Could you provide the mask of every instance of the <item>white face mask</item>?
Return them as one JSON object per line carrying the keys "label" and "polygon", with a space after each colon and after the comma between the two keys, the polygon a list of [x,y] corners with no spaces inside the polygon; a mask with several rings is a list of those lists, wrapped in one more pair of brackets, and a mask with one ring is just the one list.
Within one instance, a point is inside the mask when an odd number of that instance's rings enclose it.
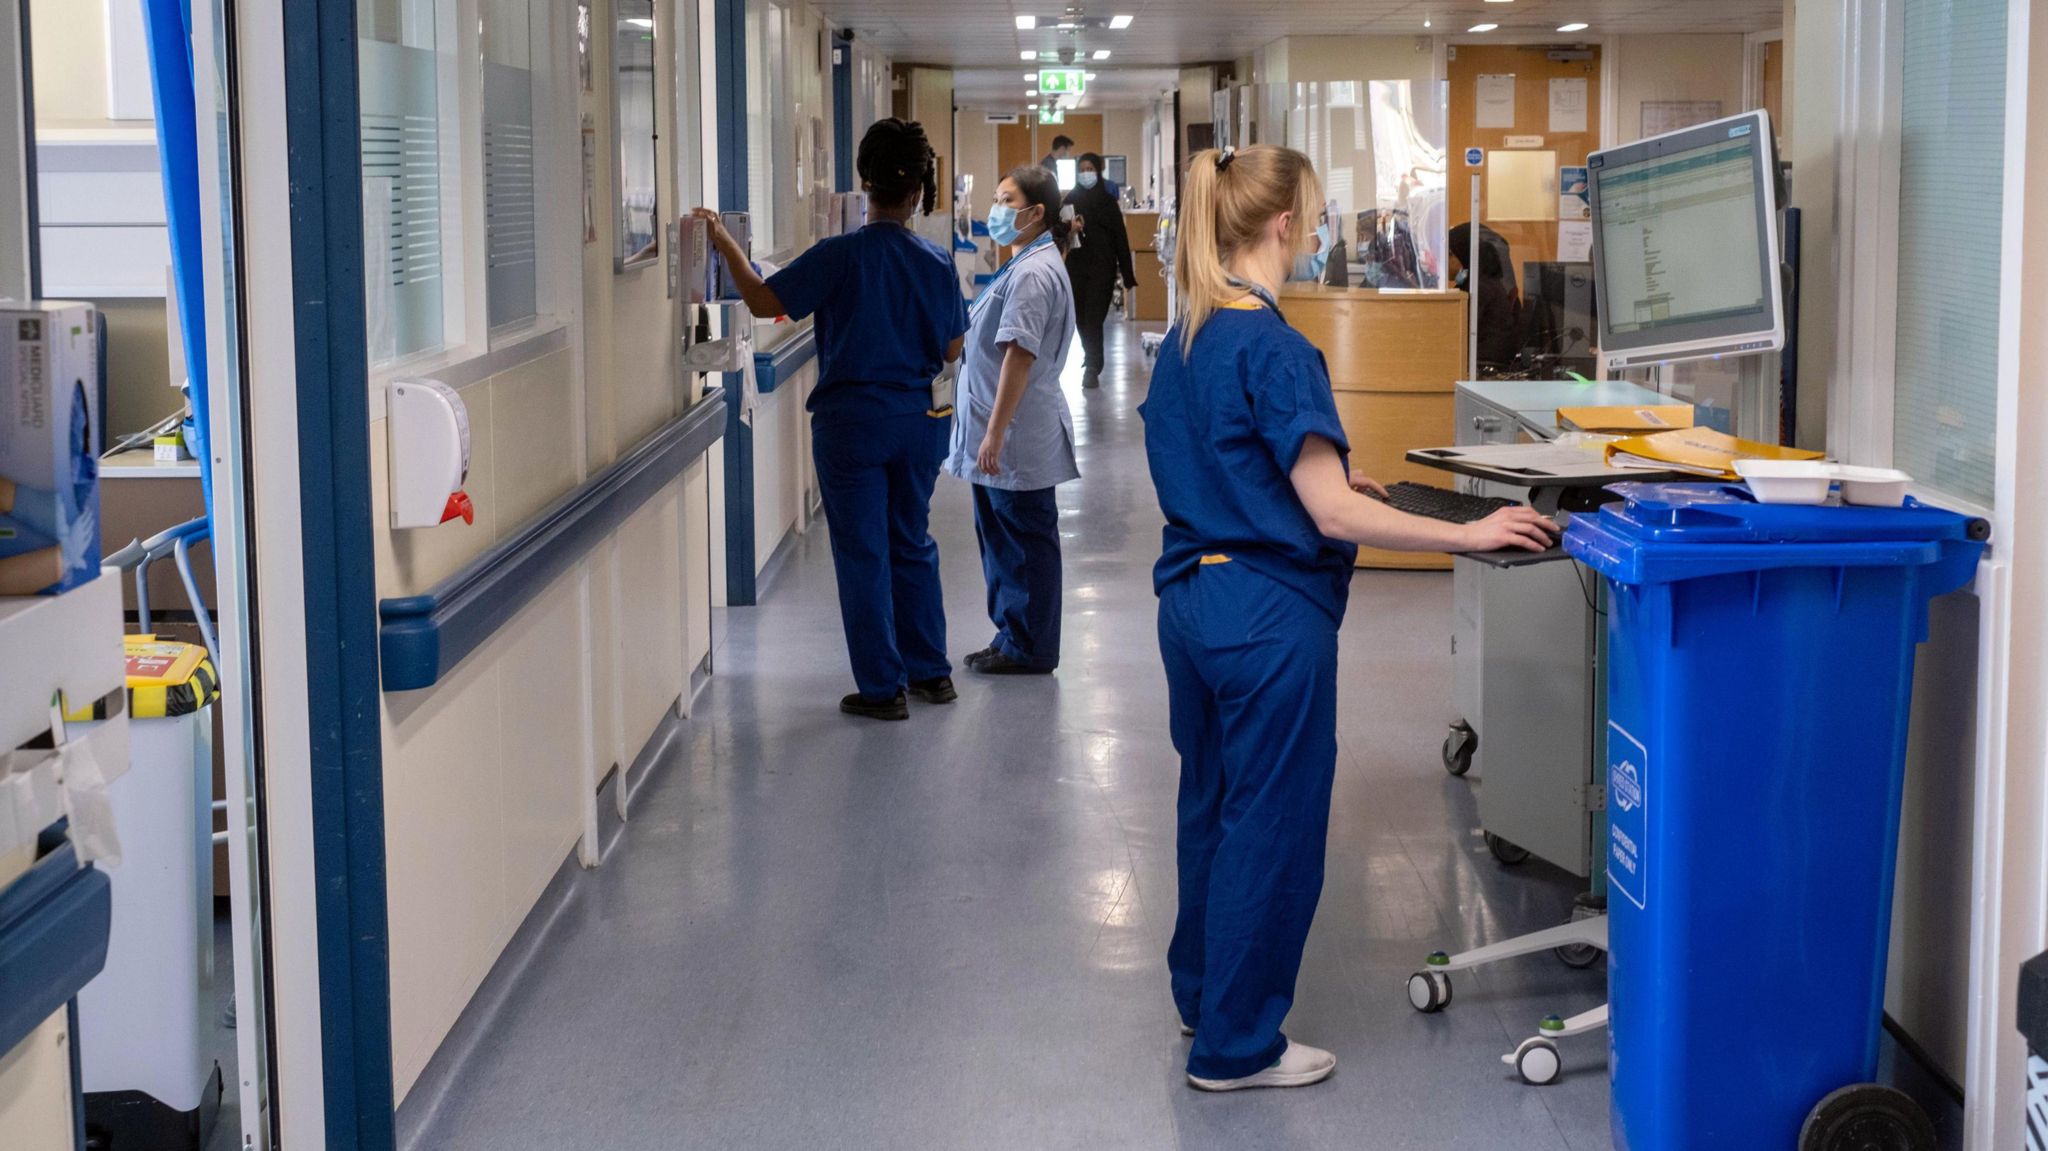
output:
{"label": "white face mask", "polygon": [[1077,180],[1081,188],[1094,188],[1098,182],[1098,174],[1092,171],[1085,171],[1078,174]]}

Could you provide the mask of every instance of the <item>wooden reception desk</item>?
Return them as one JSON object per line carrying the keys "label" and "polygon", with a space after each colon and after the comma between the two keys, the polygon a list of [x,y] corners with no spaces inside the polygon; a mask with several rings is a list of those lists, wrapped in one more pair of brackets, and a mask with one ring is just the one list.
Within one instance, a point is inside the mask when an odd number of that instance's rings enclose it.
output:
{"label": "wooden reception desk", "polygon": [[[1445,487],[1444,474],[1407,463],[1404,457],[1412,449],[1455,443],[1453,406],[1456,382],[1467,374],[1466,294],[1459,291],[1388,291],[1291,283],[1282,292],[1281,305],[1289,322],[1324,353],[1351,451],[1350,467],[1389,485],[1402,479]],[[1361,548],[1357,561],[1362,568],[1448,569],[1449,556],[1391,552]]]}

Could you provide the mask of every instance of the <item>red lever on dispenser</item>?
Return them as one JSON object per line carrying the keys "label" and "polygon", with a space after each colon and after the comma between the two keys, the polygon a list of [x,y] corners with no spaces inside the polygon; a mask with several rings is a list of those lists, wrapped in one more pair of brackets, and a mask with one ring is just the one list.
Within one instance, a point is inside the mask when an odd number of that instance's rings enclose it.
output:
{"label": "red lever on dispenser", "polygon": [[465,491],[456,491],[449,498],[440,522],[445,523],[460,517],[466,525],[473,525],[475,516],[474,506]]}

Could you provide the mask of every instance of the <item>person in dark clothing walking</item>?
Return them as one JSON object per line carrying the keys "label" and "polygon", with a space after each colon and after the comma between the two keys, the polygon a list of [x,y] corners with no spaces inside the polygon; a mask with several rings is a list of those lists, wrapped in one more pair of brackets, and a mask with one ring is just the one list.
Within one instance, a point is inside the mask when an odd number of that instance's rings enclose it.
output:
{"label": "person in dark clothing walking", "polygon": [[1083,154],[1077,162],[1077,185],[1067,196],[1064,203],[1074,210],[1074,239],[1066,255],[1066,267],[1073,287],[1077,328],[1084,348],[1084,387],[1097,388],[1104,363],[1104,325],[1119,279],[1125,287],[1134,289],[1138,284],[1122,209],[1104,186],[1102,156],[1092,152]]}

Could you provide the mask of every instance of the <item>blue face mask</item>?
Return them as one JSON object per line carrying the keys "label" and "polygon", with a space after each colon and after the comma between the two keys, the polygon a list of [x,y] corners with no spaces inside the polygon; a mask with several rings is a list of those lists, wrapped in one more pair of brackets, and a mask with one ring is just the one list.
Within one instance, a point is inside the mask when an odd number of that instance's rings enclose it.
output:
{"label": "blue face mask", "polygon": [[1021,234],[1016,225],[1016,211],[1013,207],[1002,204],[995,204],[989,209],[987,221],[988,232],[992,240],[999,245],[1006,246],[1014,244]]}
{"label": "blue face mask", "polygon": [[1323,278],[1333,245],[1333,240],[1328,223],[1317,225],[1315,232],[1318,241],[1318,249],[1315,253],[1299,255],[1288,280],[1298,282],[1318,282]]}
{"label": "blue face mask", "polygon": [[1078,174],[1077,179],[1079,186],[1085,189],[1095,187],[1098,181],[1098,174],[1092,171],[1085,171]]}

